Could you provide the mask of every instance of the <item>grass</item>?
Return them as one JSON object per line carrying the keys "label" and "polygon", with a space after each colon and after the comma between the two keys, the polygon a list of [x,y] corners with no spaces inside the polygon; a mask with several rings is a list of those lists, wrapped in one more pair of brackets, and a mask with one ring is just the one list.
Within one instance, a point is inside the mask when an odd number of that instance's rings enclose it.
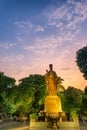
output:
{"label": "grass", "polygon": [[2,122],[0,125],[0,130],[29,130],[29,122],[23,122],[9,121],[5,121],[7,122]]}

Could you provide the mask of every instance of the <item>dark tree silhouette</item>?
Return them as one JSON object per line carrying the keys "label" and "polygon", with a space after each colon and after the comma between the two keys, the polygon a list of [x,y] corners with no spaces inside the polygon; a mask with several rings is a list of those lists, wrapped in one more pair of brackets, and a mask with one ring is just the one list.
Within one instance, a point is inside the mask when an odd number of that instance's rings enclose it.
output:
{"label": "dark tree silhouette", "polygon": [[84,77],[87,81],[87,46],[84,47],[80,49],[76,52],[76,62],[80,70],[83,74]]}

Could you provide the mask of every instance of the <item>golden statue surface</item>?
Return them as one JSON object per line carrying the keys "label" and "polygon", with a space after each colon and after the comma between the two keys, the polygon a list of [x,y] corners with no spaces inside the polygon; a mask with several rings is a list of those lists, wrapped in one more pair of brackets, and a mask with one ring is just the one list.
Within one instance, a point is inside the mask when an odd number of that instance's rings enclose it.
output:
{"label": "golden statue surface", "polygon": [[48,95],[45,100],[45,111],[47,115],[54,114],[52,115],[57,114],[62,111],[61,107],[61,103],[60,99],[57,95],[57,89],[58,79],[57,75],[55,71],[53,71],[53,66],[51,63],[49,66],[49,70],[50,71],[46,70],[47,74],[46,72],[45,77],[47,87],[47,91]]}
{"label": "golden statue surface", "polygon": [[45,76],[47,87],[47,91],[48,95],[56,95],[57,91],[57,87],[58,81],[57,75],[55,71],[53,71],[53,65],[51,63],[49,66],[50,70],[48,71],[47,69],[46,72],[47,72]]}

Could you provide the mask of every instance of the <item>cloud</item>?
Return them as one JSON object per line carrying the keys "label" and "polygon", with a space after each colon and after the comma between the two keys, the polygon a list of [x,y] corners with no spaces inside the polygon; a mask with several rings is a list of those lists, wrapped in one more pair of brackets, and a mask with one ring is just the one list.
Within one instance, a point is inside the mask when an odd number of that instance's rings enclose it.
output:
{"label": "cloud", "polygon": [[[81,28],[80,24],[85,20],[87,19],[87,2],[76,1],[72,0],[67,0],[64,4],[59,1],[60,3],[56,2],[58,3],[58,7],[52,8],[48,11],[50,12],[46,12],[44,16],[46,20],[44,26],[39,25],[41,24],[36,25],[34,21],[27,20],[21,21],[16,21],[15,24],[16,25],[23,30],[19,30],[20,32],[23,31],[29,33],[28,36],[31,39],[33,39],[33,45],[25,45],[24,49],[27,50],[40,54],[43,49],[43,53],[45,53],[50,50],[51,53],[53,53],[55,46],[58,47],[60,45],[65,44],[66,40],[68,42],[72,42],[76,37],[79,32],[80,32]],[[43,33],[43,37],[36,38],[38,34],[38,32],[46,32],[44,33]],[[23,36],[28,37],[24,35],[26,34],[21,35]],[[22,40],[24,43],[26,40],[23,41],[23,37]],[[20,37],[19,41],[21,39]],[[34,38],[33,35],[33,34],[34,34]],[[52,30],[53,29],[55,30]]]}
{"label": "cloud", "polygon": [[3,58],[0,58],[1,63],[7,63],[11,64],[12,63],[16,63],[20,62],[24,60],[24,55],[22,54],[18,54],[20,55],[13,55],[3,56]]}
{"label": "cloud", "polygon": [[34,25],[32,22],[28,21],[16,21],[14,24],[18,26],[19,28],[23,30],[28,31],[33,30],[31,29],[35,26]]}
{"label": "cloud", "polygon": [[41,26],[36,26],[35,31],[36,32],[44,32],[44,28]]}
{"label": "cloud", "polygon": [[54,9],[50,11],[48,12],[50,13],[44,14],[47,16],[48,20],[48,25],[52,27],[53,25],[53,27],[57,27],[58,28],[58,32],[62,34],[62,33],[65,34],[68,32],[71,32],[74,37],[75,37],[76,34],[79,33],[80,29],[81,29],[80,25],[83,21],[87,20],[87,1],[81,2],[82,1],[67,0],[64,4],[60,5],[60,8],[59,6]]}
{"label": "cloud", "polygon": [[16,43],[6,42],[0,42],[0,48],[3,49],[8,49],[16,45]]}
{"label": "cloud", "polygon": [[18,26],[18,27],[26,32],[32,31],[35,32],[44,32],[44,28],[40,25],[35,25],[31,22],[29,20],[25,21],[27,20],[23,21],[16,21],[14,24]]}
{"label": "cloud", "polygon": [[24,48],[25,50],[33,52],[37,54],[43,55],[48,53],[49,54],[53,54],[54,53],[56,48],[62,45],[64,40],[63,37],[59,37],[51,36],[50,37],[42,38],[36,38],[33,45],[25,45]]}
{"label": "cloud", "polygon": [[0,55],[0,71],[5,72],[6,75],[13,77],[17,79],[19,79],[20,76],[24,69],[24,64],[23,66],[24,60],[24,55],[22,54],[18,54],[20,55],[13,55],[3,56],[1,57]]}
{"label": "cloud", "polygon": [[61,70],[67,71],[72,69],[70,68],[66,67],[68,68],[61,68]]}

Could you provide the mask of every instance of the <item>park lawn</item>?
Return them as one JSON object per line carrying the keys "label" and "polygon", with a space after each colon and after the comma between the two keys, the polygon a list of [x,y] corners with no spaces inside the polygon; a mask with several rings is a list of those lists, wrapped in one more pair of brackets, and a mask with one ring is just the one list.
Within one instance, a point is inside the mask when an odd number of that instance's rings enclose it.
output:
{"label": "park lawn", "polygon": [[6,122],[2,122],[0,125],[0,130],[29,130],[29,122],[23,122],[9,121],[4,121]]}

